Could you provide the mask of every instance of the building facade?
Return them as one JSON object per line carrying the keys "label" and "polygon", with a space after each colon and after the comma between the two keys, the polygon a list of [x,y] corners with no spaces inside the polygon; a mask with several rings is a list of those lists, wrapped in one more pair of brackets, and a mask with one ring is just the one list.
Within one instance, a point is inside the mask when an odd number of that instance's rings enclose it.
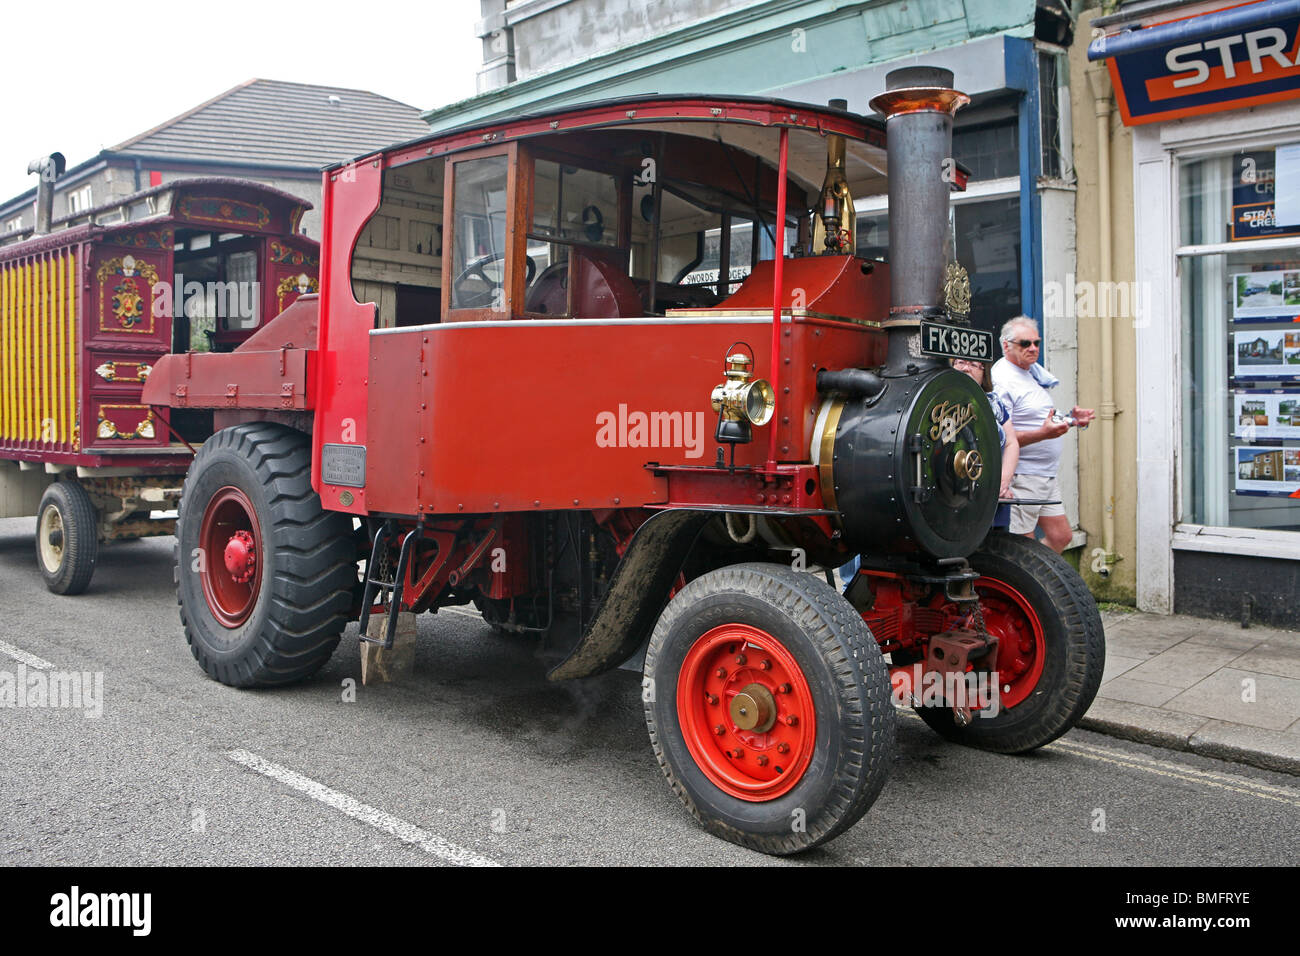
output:
{"label": "building facade", "polygon": [[1131,165],[1115,177],[1129,176],[1137,202],[1132,219],[1134,280],[1141,297],[1132,320],[1134,481],[1136,600],[1144,609],[1263,620],[1288,627],[1300,624],[1300,337],[1300,214],[1300,1],[1262,0],[1244,4],[1145,0],[1095,20],[1089,57],[1106,68],[1115,90],[1115,107],[1131,139]]}

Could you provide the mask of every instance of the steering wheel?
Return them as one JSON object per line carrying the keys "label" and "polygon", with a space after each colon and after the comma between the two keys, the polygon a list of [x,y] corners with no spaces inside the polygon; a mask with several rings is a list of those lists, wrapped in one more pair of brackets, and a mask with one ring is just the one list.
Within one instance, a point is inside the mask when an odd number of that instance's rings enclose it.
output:
{"label": "steering wheel", "polygon": [[[453,281],[454,300],[458,303],[458,307],[481,307],[492,302],[494,292],[504,285],[504,268],[500,269],[499,278],[494,278],[488,274],[487,267],[497,262],[504,262],[505,251],[491,253],[469,262],[466,267]],[[530,256],[526,256],[526,284],[531,283],[536,273],[536,263]],[[471,280],[476,280],[487,287],[480,291],[462,292],[462,285]]]}

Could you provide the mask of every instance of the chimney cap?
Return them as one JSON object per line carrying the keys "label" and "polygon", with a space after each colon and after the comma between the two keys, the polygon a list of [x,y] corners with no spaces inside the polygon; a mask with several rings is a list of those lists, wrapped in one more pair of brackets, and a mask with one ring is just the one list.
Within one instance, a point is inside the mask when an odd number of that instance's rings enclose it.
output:
{"label": "chimney cap", "polygon": [[[46,156],[40,157],[29,162],[27,169],[27,174],[38,173],[42,174],[43,178],[54,179],[62,175],[66,169],[66,160],[62,153],[56,151]],[[48,174],[51,169],[54,175]]]}
{"label": "chimney cap", "polygon": [[954,85],[954,72],[941,67],[921,66],[912,66],[895,69],[886,74],[886,92],[900,89],[934,87],[952,89]]}

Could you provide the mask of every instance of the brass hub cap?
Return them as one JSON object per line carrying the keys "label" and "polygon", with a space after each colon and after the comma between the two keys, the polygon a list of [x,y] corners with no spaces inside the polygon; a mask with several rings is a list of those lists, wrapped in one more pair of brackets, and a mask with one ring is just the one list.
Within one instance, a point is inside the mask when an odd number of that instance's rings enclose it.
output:
{"label": "brass hub cap", "polygon": [[739,728],[757,733],[764,733],[771,729],[776,720],[776,705],[772,694],[764,685],[752,682],[733,698],[730,705],[730,713],[733,723]]}
{"label": "brass hub cap", "polygon": [[954,471],[958,478],[974,481],[978,480],[983,470],[983,463],[978,450],[958,450],[954,458]]}

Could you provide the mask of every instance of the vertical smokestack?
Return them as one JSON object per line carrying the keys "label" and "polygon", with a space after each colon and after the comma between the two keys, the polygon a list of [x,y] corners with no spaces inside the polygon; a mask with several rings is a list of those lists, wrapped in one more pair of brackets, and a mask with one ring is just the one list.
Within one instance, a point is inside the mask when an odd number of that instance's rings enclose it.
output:
{"label": "vertical smokestack", "polygon": [[65,158],[61,153],[55,152],[47,156],[31,161],[27,168],[28,174],[37,173],[39,177],[37,191],[35,235],[47,234],[51,228],[54,185],[58,177],[62,175],[66,167]]}
{"label": "vertical smokestack", "polygon": [[953,114],[970,99],[952,88],[953,72],[940,68],[918,66],[893,70],[886,77],[886,92],[872,100],[871,108],[886,115],[888,161],[889,245],[891,288],[890,324],[915,325],[922,317],[942,312],[946,238],[949,231],[949,197],[953,165],[951,154]]}

